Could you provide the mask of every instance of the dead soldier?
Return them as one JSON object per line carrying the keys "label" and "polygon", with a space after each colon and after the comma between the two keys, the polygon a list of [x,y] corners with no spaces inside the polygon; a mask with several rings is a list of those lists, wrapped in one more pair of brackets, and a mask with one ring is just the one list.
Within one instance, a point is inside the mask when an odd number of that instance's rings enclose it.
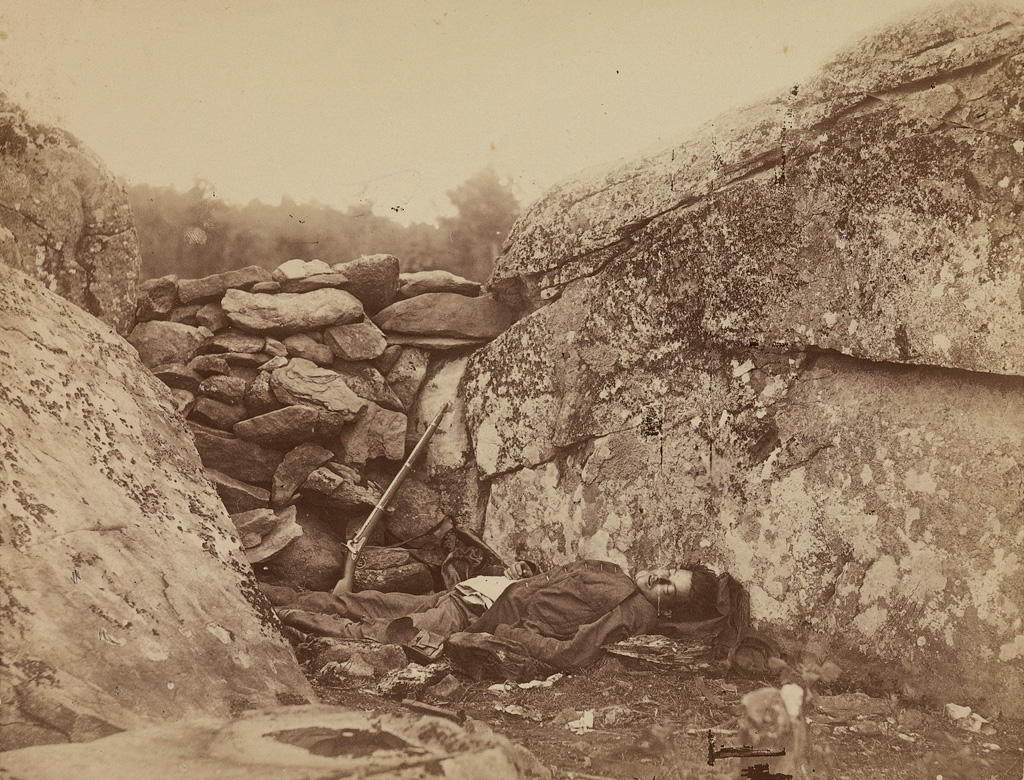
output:
{"label": "dead soldier", "polygon": [[705,638],[726,646],[732,645],[748,621],[741,587],[727,574],[718,575],[702,565],[641,571],[632,579],[614,562],[585,560],[536,573],[527,562],[516,562],[500,576],[479,576],[464,580],[448,591],[426,595],[369,591],[349,594],[340,583],[333,592],[310,592],[299,594],[289,588],[261,586],[285,624],[304,633],[340,638],[361,639],[439,649],[446,643],[449,651],[461,645],[481,647],[481,641],[501,644],[554,669],[567,670],[589,665],[601,655],[602,647],[636,635],[656,633]]}

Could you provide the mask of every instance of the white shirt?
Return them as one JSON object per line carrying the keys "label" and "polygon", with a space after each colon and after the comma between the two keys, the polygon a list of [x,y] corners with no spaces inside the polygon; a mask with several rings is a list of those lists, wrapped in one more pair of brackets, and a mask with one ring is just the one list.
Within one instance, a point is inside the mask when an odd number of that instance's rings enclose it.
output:
{"label": "white shirt", "polygon": [[486,609],[490,608],[497,599],[514,581],[504,576],[477,576],[457,584],[454,590],[461,595],[466,602],[481,605]]}

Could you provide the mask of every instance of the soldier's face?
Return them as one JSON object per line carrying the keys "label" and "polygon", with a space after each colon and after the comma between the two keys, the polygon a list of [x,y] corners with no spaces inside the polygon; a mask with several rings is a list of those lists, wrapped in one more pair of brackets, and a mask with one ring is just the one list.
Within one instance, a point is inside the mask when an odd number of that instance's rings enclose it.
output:
{"label": "soldier's face", "polygon": [[690,595],[692,580],[692,571],[681,569],[660,568],[651,570],[638,571],[634,578],[638,588],[649,601],[660,609],[670,607],[683,601]]}

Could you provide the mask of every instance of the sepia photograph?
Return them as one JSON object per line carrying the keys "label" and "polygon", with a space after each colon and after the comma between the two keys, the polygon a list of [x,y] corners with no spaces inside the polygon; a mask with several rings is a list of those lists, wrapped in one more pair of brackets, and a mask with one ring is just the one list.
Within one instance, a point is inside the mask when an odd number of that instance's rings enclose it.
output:
{"label": "sepia photograph", "polygon": [[385,780],[1024,780],[1024,0],[0,0],[0,780]]}

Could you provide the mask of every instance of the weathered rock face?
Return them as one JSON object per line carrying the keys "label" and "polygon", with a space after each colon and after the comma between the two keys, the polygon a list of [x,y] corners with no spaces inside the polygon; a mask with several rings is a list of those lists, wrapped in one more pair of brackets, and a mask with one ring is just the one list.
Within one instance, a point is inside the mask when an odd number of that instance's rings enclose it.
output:
{"label": "weathered rock face", "polygon": [[668,288],[649,303],[643,298],[630,308],[647,310],[647,317],[673,320],[680,337],[734,347],[754,345],[774,349],[827,348],[866,358],[1015,374],[1024,373],[1024,318],[1021,295],[1022,218],[1024,155],[1019,107],[1024,73],[1021,14],[968,3],[887,30],[834,59],[816,78],[774,101],[726,114],[681,144],[599,175],[571,181],[547,193],[515,227],[491,283],[536,303],[556,295],[575,279],[593,275],[650,278]]}
{"label": "weathered rock face", "polygon": [[313,696],[253,578],[223,506],[203,470],[184,423],[172,412],[169,392],[144,370],[132,348],[104,325],[20,273],[0,265],[0,448],[4,465],[0,475],[0,570],[1,697],[4,703],[0,732],[3,750],[40,743],[88,740],[147,723],[190,716],[226,715],[234,707],[273,705],[284,695],[312,700]]}
{"label": "weathered rock face", "polygon": [[725,567],[751,588],[753,615],[787,642],[820,636],[857,658],[860,652],[927,694],[986,700],[1012,713],[1024,691],[1024,577],[1020,552],[1024,536],[1024,182],[1024,18],[1019,14],[972,4],[945,9],[884,31],[834,60],[819,76],[776,101],[729,114],[666,152],[562,185],[544,196],[514,229],[490,285],[533,312],[471,357],[462,385],[473,455],[488,484],[484,537],[501,552],[554,563],[582,556],[611,558],[632,569],[696,558]]}
{"label": "weathered rock face", "polygon": [[32,124],[21,109],[0,92],[0,262],[19,269],[125,335],[134,321],[137,283],[141,258],[126,192],[98,158],[69,133],[56,128]]}
{"label": "weathered rock face", "polygon": [[373,716],[340,707],[316,705],[249,712],[236,719],[205,719],[119,734],[88,745],[39,747],[5,754],[3,764],[12,777],[39,780],[74,777],[86,780],[115,777],[143,777],[149,780],[168,780],[181,777],[183,765],[193,777],[232,780],[325,780],[343,777],[461,780],[465,778],[550,778],[550,773],[531,754],[476,722],[461,727],[444,719],[406,715]]}

